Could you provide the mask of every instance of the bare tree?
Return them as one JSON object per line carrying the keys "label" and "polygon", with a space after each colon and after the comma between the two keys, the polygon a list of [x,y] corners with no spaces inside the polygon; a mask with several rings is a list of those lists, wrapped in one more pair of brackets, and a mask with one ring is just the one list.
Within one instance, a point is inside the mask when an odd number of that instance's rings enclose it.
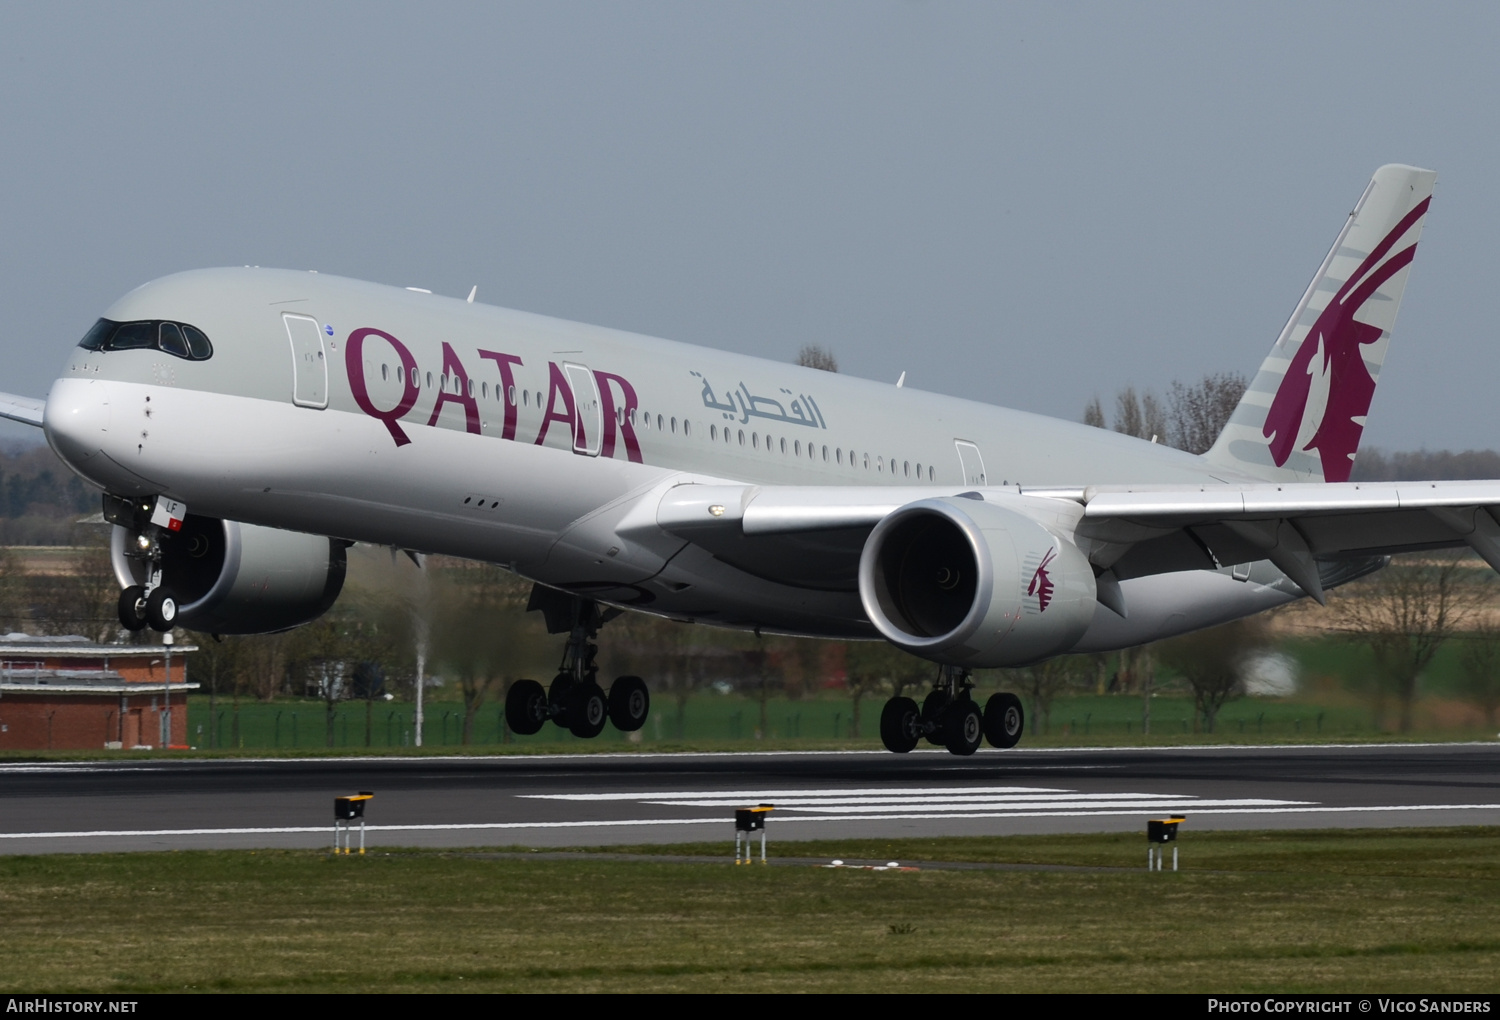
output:
{"label": "bare tree", "polygon": [[1484,714],[1487,727],[1494,729],[1498,710],[1500,710],[1500,625],[1487,620],[1484,624],[1464,636],[1462,652],[1460,657],[1463,670],[1463,689],[1467,699],[1479,707]]}
{"label": "bare tree", "polygon": [[[1166,415],[1161,401],[1150,390],[1138,395],[1133,387],[1128,387],[1117,393],[1116,410],[1113,428],[1117,432],[1148,440],[1161,440],[1165,435],[1167,427]],[[1102,423],[1102,408],[1091,405],[1086,411],[1086,416],[1097,411],[1099,419]],[[1086,418],[1086,423],[1093,424]]]}
{"label": "bare tree", "polygon": [[888,693],[893,697],[900,696],[906,688],[931,678],[934,668],[932,664],[909,654],[891,644],[881,642],[852,642],[848,644],[846,656],[846,676],[852,703],[851,737],[861,737],[861,704],[864,697],[877,693]]}
{"label": "bare tree", "polygon": [[1374,655],[1378,672],[1373,692],[1378,726],[1382,717],[1387,693],[1394,694],[1399,704],[1399,730],[1409,732],[1413,727],[1413,709],[1419,676],[1428,667],[1443,644],[1463,628],[1483,596],[1484,583],[1471,579],[1472,561],[1462,553],[1437,553],[1393,563],[1368,579],[1339,589],[1337,601],[1333,603],[1341,629],[1352,639],[1367,644]]}
{"label": "bare tree", "polygon": [[819,345],[813,344],[807,344],[799,351],[795,363],[800,366],[836,373],[838,372],[838,363],[831,351]]}
{"label": "bare tree", "polygon": [[1376,448],[1362,448],[1358,454],[1351,480],[1356,481],[1488,479],[1500,477],[1500,452],[1492,450],[1430,451],[1425,450],[1389,453]]}
{"label": "bare tree", "polygon": [[1100,399],[1096,394],[1085,407],[1083,418],[1083,424],[1102,429],[1107,427],[1104,413]]}
{"label": "bare tree", "polygon": [[1150,438],[1143,435],[1145,424],[1140,402],[1133,387],[1128,387],[1117,393],[1116,409],[1113,427],[1114,431],[1139,438]]}
{"label": "bare tree", "polygon": [[1007,671],[1016,689],[1030,702],[1029,718],[1032,735],[1050,732],[1050,712],[1053,701],[1073,680],[1075,673],[1075,661],[1068,657],[1058,657],[1030,666]]}
{"label": "bare tree", "polygon": [[1218,712],[1227,701],[1242,692],[1242,670],[1246,657],[1255,649],[1265,643],[1264,623],[1253,619],[1239,621],[1222,626],[1189,634],[1161,643],[1160,652],[1163,663],[1180,673],[1193,690],[1197,721],[1204,732],[1213,733]]}
{"label": "bare tree", "polygon": [[1162,434],[1171,445],[1192,453],[1203,453],[1210,449],[1229,420],[1247,388],[1246,378],[1238,371],[1205,375],[1197,384],[1186,385],[1177,380],[1172,383],[1168,397],[1168,425]]}

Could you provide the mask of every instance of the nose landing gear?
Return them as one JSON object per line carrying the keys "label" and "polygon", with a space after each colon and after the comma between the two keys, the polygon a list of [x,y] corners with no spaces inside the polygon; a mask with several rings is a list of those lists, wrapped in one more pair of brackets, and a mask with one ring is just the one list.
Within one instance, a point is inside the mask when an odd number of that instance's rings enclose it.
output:
{"label": "nose landing gear", "polygon": [[173,629],[178,613],[178,600],[170,588],[162,583],[162,542],[180,528],[186,516],[186,505],[164,497],[141,501],[129,500],[106,494],[103,499],[105,520],[126,528],[134,534],[125,554],[131,559],[141,561],[146,580],[144,584],[130,585],[122,592],[118,602],[118,614],[121,625],[129,631],[135,632],[149,627],[162,633]]}
{"label": "nose landing gear", "polygon": [[619,676],[607,692],[598,684],[597,646],[594,642],[600,628],[622,610],[601,608],[596,602],[537,586],[534,590],[528,608],[540,610],[545,614],[549,633],[568,633],[560,667],[548,690],[532,679],[515,682],[506,696],[506,718],[512,731],[524,735],[535,734],[548,720],[586,740],[600,735],[608,721],[624,733],[641,729],[649,715],[649,691],[640,676]]}
{"label": "nose landing gear", "polygon": [[908,753],[924,738],[932,744],[944,747],[956,756],[974,755],[986,738],[996,748],[1011,748],[1018,742],[1025,726],[1021,701],[1014,694],[1002,693],[991,696],[982,712],[971,696],[973,685],[968,671],[957,667],[941,666],[934,688],[919,707],[910,697],[893,697],[887,701],[882,712],[880,727],[882,742],[888,750],[898,753]]}

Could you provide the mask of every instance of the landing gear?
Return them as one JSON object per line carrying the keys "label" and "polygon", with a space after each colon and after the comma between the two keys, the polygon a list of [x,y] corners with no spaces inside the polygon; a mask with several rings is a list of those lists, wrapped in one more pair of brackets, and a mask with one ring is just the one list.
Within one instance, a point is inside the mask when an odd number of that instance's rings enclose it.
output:
{"label": "landing gear", "polygon": [[636,676],[621,676],[616,679],[610,690],[608,706],[610,723],[623,732],[633,732],[643,727],[649,715],[649,692],[643,680]]}
{"label": "landing gear", "polygon": [[510,729],[517,734],[528,735],[537,733],[550,716],[547,692],[535,680],[523,679],[512,684],[507,694],[505,706],[505,718]]}
{"label": "landing gear", "polygon": [[880,729],[883,744],[888,750],[898,753],[907,753],[915,747],[922,734],[922,712],[912,699],[904,697],[893,697],[887,701],[882,711]]}
{"label": "landing gear", "polygon": [[121,624],[127,631],[138,632],[147,626],[145,607],[146,597],[144,585],[132,585],[121,592],[118,604],[118,613]]}
{"label": "landing gear", "polygon": [[1014,747],[1019,741],[1024,729],[1024,712],[1020,699],[1014,694],[1004,692],[993,695],[986,703],[983,719],[984,736],[993,746],[1003,749]]}
{"label": "landing gear", "polygon": [[161,632],[171,631],[176,625],[179,605],[175,593],[162,582],[162,542],[181,528],[187,514],[186,505],[161,496],[151,500],[131,500],[106,494],[103,498],[103,515],[106,521],[124,528],[132,535],[125,556],[139,562],[146,582],[128,586],[121,594],[118,604],[118,616],[121,624],[127,631],[136,632],[148,627]]}
{"label": "landing gear", "polygon": [[178,609],[176,598],[169,589],[158,584],[145,599],[145,613],[146,621],[152,629],[162,632],[169,631],[174,627]]}
{"label": "landing gear", "polygon": [[945,666],[940,668],[938,679],[920,707],[909,697],[892,697],[883,708],[880,725],[882,741],[887,750],[898,753],[909,753],[923,737],[931,744],[944,747],[952,754],[966,756],[974,754],[986,739],[997,748],[1012,748],[1019,740],[1024,727],[1024,718],[1020,701],[1014,694],[1004,693],[992,696],[982,711],[972,698],[972,683],[967,670]]}
{"label": "landing gear", "polygon": [[649,717],[650,695],[641,677],[623,676],[616,679],[607,692],[598,684],[597,645],[593,643],[601,626],[621,612],[617,609],[601,609],[597,603],[538,586],[533,592],[529,608],[545,612],[549,633],[568,633],[560,668],[547,690],[531,679],[515,682],[507,695],[505,713],[512,731],[524,735],[535,734],[549,720],[580,738],[589,739],[601,734],[607,721],[624,733],[639,730]]}

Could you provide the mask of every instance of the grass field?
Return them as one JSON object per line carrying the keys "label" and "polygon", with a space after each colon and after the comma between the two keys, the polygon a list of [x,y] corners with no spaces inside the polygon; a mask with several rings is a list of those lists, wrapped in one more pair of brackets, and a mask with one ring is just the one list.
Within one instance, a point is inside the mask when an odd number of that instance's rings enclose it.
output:
{"label": "grass field", "polygon": [[[828,696],[769,700],[766,728],[758,739],[759,704],[744,696],[701,693],[689,698],[680,715],[676,703],[658,697],[647,726],[634,737],[609,727],[595,740],[581,740],[550,723],[537,735],[521,737],[505,732],[500,705],[484,705],[475,720],[472,747],[492,751],[566,751],[683,748],[735,749],[817,747],[880,747],[877,727],[882,698],[865,699],[859,737],[851,733],[852,708],[848,699]],[[1146,744],[1302,742],[1320,740],[1390,740],[1398,736],[1373,725],[1370,709],[1356,702],[1336,699],[1244,698],[1224,708],[1214,734],[1193,732],[1191,698],[1169,693],[1153,699],[1151,735],[1142,734],[1140,697],[1077,695],[1057,700],[1046,733],[1027,733],[1022,746],[1126,746]],[[414,750],[411,704],[375,702],[370,713],[370,741],[366,746],[366,712],[364,702],[341,702],[334,715],[330,744],[327,711],[322,701],[241,702],[238,711],[222,699],[211,715],[205,695],[189,698],[189,740],[198,750],[214,748],[249,751]],[[432,751],[462,747],[462,705],[440,700],[427,704],[423,746]],[[1428,726],[1403,738],[1427,740],[1495,739],[1488,727]]]}
{"label": "grass field", "polygon": [[[1183,834],[1183,872],[1147,874],[1138,834],[795,844],[799,856],[1076,866],[1090,870],[828,870],[810,866],[750,867],[682,860],[624,860],[619,853],[581,853],[573,859],[415,852],[336,858],[313,852],[212,852],[0,858],[0,907],[6,920],[0,984],[12,991],[785,991],[1495,991],[1500,982],[1500,844],[1493,829]],[[671,850],[727,857],[727,844]]]}

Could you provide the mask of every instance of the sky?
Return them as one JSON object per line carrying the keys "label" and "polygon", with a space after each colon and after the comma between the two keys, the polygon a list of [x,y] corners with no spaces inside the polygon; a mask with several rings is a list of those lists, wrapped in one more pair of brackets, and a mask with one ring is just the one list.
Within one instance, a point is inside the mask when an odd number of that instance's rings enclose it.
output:
{"label": "sky", "polygon": [[[0,5],[0,390],[41,397],[84,330],[121,294],[160,275],[205,266],[254,264],[316,270],[464,297],[475,284],[481,301],[781,360],[813,342],[834,351],[844,373],[955,395],[1077,420],[1089,398],[1232,370],[1253,375],[1376,166],[1399,161],[1437,169],[1438,186],[1364,438],[1385,449],[1500,448],[1500,418],[1492,410],[1500,347],[1488,303],[1500,265],[1499,5],[1471,3],[955,3],[926,0],[695,2],[69,4]],[[0,440],[36,434],[7,422]]]}

